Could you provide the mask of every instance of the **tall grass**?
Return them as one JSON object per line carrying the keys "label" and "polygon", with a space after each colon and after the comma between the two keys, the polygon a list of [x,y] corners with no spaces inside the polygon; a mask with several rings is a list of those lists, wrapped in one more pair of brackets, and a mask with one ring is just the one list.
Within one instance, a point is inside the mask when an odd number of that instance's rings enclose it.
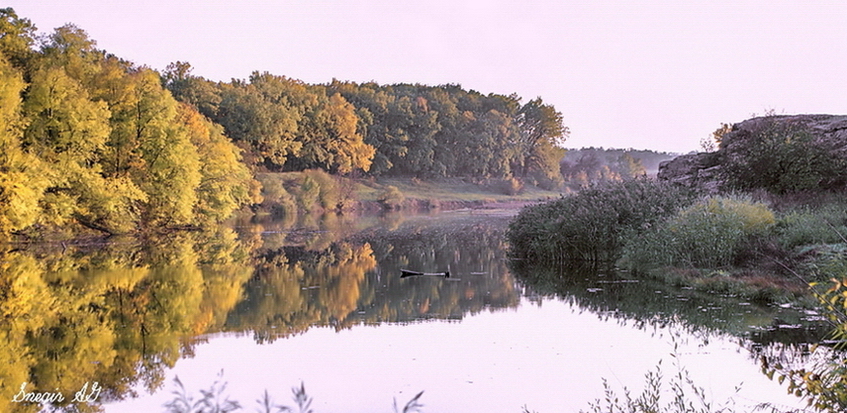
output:
{"label": "tall grass", "polygon": [[774,213],[764,204],[740,196],[708,197],[680,211],[674,216],[645,232],[635,240],[628,241],[621,264],[634,270],[644,270],[649,267],[664,266],[675,266],[705,268],[718,268],[732,264],[737,254],[741,252],[747,240],[758,235],[763,235],[777,222]]}
{"label": "tall grass", "polygon": [[[212,385],[208,389],[200,390],[200,397],[190,394],[177,376],[174,380],[176,388],[172,393],[174,397],[163,405],[166,413],[228,413],[242,410],[243,406],[238,401],[232,400],[225,393],[227,385],[223,380],[223,371],[221,371]],[[255,411],[262,413],[279,413],[283,412],[302,413],[315,413],[312,408],[313,398],[307,394],[304,383],[301,382],[300,386],[291,387],[292,396],[295,406],[288,406],[274,403],[267,390],[265,390],[262,397],[256,400],[257,407]],[[413,413],[420,412],[423,406],[420,402],[423,390],[409,400],[405,405],[399,406],[395,397],[393,404],[394,413]]]}
{"label": "tall grass", "polygon": [[[611,387],[605,377],[603,380],[604,398],[589,402],[589,412],[580,410],[581,413],[735,413],[735,404],[731,398],[719,405],[707,398],[706,391],[692,380],[687,369],[681,365],[678,356],[678,348],[676,343],[670,357],[673,357],[676,371],[669,379],[665,378],[662,368],[662,359],[658,362],[654,370],[648,371],[645,375],[644,389],[636,396],[625,386],[620,393]],[[522,413],[537,413],[524,406]],[[740,385],[735,388],[736,393],[740,391]],[[757,410],[767,406],[760,405]],[[665,390],[665,385],[669,386],[669,390]]]}
{"label": "tall grass", "polygon": [[801,207],[794,208],[782,214],[775,229],[778,241],[784,248],[794,248],[799,246],[817,244],[828,244],[845,242],[847,235],[847,206],[843,201],[839,202],[835,201],[817,208]]}
{"label": "tall grass", "polygon": [[[731,401],[727,401],[724,406],[717,406],[706,397],[706,392],[691,379],[687,370],[676,363],[677,373],[673,375],[668,383],[670,389],[669,393],[663,389],[665,381],[660,360],[656,367],[655,371],[649,371],[645,376],[645,383],[644,390],[637,396],[633,396],[629,389],[625,387],[621,396],[609,385],[607,380],[603,378],[604,399],[589,403],[590,408],[589,413],[730,413],[735,411]],[[670,401],[664,396],[671,395]],[[741,390],[736,386],[736,391]]]}
{"label": "tall grass", "polygon": [[554,201],[524,208],[510,225],[507,234],[513,255],[518,258],[542,262],[562,263],[573,262],[585,262],[594,263],[613,262],[619,256],[626,240],[652,227],[694,201],[695,195],[691,190],[670,184],[643,178],[620,182],[606,182]]}

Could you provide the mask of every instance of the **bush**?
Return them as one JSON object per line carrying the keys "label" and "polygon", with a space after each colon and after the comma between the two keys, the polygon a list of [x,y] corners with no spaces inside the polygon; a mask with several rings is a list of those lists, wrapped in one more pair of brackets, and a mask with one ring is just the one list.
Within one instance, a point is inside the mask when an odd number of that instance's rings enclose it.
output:
{"label": "bush", "polygon": [[844,238],[847,234],[847,214],[842,204],[837,203],[824,206],[816,209],[798,208],[783,215],[777,223],[776,230],[778,243],[785,248],[793,248],[798,246],[816,244],[828,244],[844,242]]}
{"label": "bush", "polygon": [[613,261],[619,256],[624,240],[654,225],[661,220],[674,214],[679,208],[689,205],[694,199],[694,192],[669,183],[652,181],[646,177],[622,182],[606,182],[551,202],[530,206],[523,209],[509,226],[507,233],[513,255],[519,258],[550,262],[586,261],[596,263]]}
{"label": "bush", "polygon": [[723,172],[730,187],[742,190],[764,189],[779,194],[807,190],[829,190],[843,187],[847,181],[847,159],[840,155],[835,142],[816,138],[806,130],[798,126],[786,125],[777,125],[771,122],[762,126],[757,130],[740,134],[736,137],[731,134],[726,135],[721,145]]}
{"label": "bush", "polygon": [[400,210],[405,199],[405,197],[401,191],[397,187],[389,185],[381,194],[377,200],[386,210]]}
{"label": "bush", "polygon": [[341,195],[338,183],[334,177],[325,171],[318,169],[308,169],[303,171],[303,175],[309,178],[317,184],[318,188],[318,192],[317,201],[318,205],[326,211],[337,210],[341,201]]}
{"label": "bush", "polygon": [[297,210],[297,205],[294,198],[284,187],[281,179],[271,174],[259,174],[255,177],[261,182],[262,188],[262,207],[270,211],[275,215],[286,216],[296,216]]}
{"label": "bush", "polygon": [[494,182],[490,184],[496,192],[506,195],[512,196],[520,194],[524,188],[524,183],[520,180],[514,177],[509,177],[511,178],[506,178],[494,180]]}
{"label": "bush", "polygon": [[308,175],[303,175],[301,184],[296,191],[296,198],[300,208],[305,211],[310,212],[314,209],[320,196],[320,185],[314,178]]}
{"label": "bush", "polygon": [[776,220],[772,211],[764,204],[737,197],[712,197],[703,200],[681,211],[672,218],[629,241],[623,256],[623,264],[633,270],[643,270],[651,266],[686,266],[704,268],[715,268],[731,264],[749,238],[758,235],[762,235],[775,224]]}

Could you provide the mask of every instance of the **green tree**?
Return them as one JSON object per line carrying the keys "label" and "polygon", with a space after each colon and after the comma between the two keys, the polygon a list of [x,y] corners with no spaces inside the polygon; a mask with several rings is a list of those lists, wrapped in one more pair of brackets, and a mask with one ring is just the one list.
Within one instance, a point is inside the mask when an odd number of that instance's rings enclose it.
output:
{"label": "green tree", "polygon": [[298,131],[298,140],[302,142],[302,149],[293,159],[292,166],[296,169],[313,168],[318,167],[334,173],[348,173],[358,169],[366,171],[370,168],[375,151],[373,147],[365,143],[362,135],[358,133],[358,117],[353,106],[337,93],[327,97],[324,88],[313,88],[314,98],[303,110],[304,114]]}
{"label": "green tree", "polygon": [[86,90],[75,80],[67,75],[62,67],[45,67],[35,73],[27,94],[24,110],[29,121],[24,134],[23,146],[45,160],[57,162],[74,162],[80,165],[92,164],[105,144],[110,132],[109,125],[110,113],[105,102],[91,100]]}
{"label": "green tree", "polygon": [[555,110],[553,106],[544,104],[541,98],[536,98],[523,105],[518,113],[519,137],[516,146],[521,154],[515,169],[525,176],[532,174],[555,181],[559,175],[558,162],[565,153],[560,147],[569,133],[568,128],[563,125],[561,113]]}
{"label": "green tree", "polygon": [[104,57],[105,53],[95,48],[96,42],[88,36],[87,32],[72,24],[67,24],[54,30],[42,45],[40,60],[45,61],[48,66],[61,66],[69,76],[82,84],[86,86],[90,80],[99,69],[100,63]]}
{"label": "green tree", "polygon": [[222,86],[221,100],[217,114],[212,119],[224,127],[227,135],[235,142],[242,142],[255,153],[258,161],[273,169],[280,169],[291,155],[298,153],[302,145],[296,138],[300,114],[290,106],[284,96],[278,96],[272,100],[256,85],[235,81]]}
{"label": "green tree", "polygon": [[21,93],[25,86],[21,73],[17,70],[4,58],[0,57],[0,240],[11,232],[21,230],[35,223],[40,215],[39,203],[42,198],[43,190],[47,187],[48,183],[41,173],[39,159],[23,151],[21,147],[21,140],[25,123],[21,115],[22,105]]}
{"label": "green tree", "polygon": [[145,214],[145,219],[161,225],[182,225],[190,223],[197,198],[195,190],[199,185],[201,180],[199,155],[196,147],[192,145],[189,135],[177,117],[177,103],[166,90],[162,88],[158,75],[150,70],[143,70],[133,75],[136,85],[135,115],[134,122],[136,135],[139,139],[139,151],[144,161],[144,168],[135,169],[134,178],[148,197]]}
{"label": "green tree", "polygon": [[357,129],[363,137],[364,143],[374,148],[375,152],[369,170],[372,175],[380,175],[391,171],[394,166],[402,163],[408,151],[406,145],[409,139],[408,134],[400,128],[395,126],[392,120],[403,118],[391,115],[389,107],[393,105],[395,98],[387,89],[374,83],[358,84],[350,82],[341,82],[334,80],[328,89],[333,93],[339,93],[349,102],[354,105],[358,119]]}
{"label": "green tree", "polygon": [[640,159],[635,158],[627,152],[618,157],[615,167],[623,179],[629,179],[644,175],[647,173]]}
{"label": "green tree", "polygon": [[5,57],[11,65],[19,69],[25,69],[34,54],[33,48],[36,41],[36,28],[29,19],[19,17],[16,13],[13,8],[0,8],[0,51]]}
{"label": "green tree", "polygon": [[27,151],[44,161],[50,162],[51,167],[44,172],[50,183],[42,200],[43,220],[48,224],[63,226],[69,221],[75,221],[92,228],[111,233],[127,232],[134,229],[134,210],[136,203],[144,200],[145,196],[127,179],[110,179],[103,176],[99,162],[110,132],[109,121],[110,113],[105,102],[91,100],[86,90],[75,80],[67,75],[62,68],[46,67],[35,72],[23,110],[29,122],[22,140],[23,146]]}
{"label": "green tree", "polygon": [[178,101],[191,105],[201,113],[211,119],[215,118],[218,112],[221,101],[221,89],[218,84],[207,80],[201,77],[191,75],[192,69],[191,65],[186,62],[177,61],[169,64],[164,71],[163,76],[164,85]]}

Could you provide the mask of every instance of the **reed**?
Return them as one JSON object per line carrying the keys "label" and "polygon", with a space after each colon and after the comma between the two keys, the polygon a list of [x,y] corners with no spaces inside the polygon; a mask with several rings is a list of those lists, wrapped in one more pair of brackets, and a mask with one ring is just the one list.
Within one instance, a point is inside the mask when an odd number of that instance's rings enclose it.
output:
{"label": "reed", "polygon": [[[209,389],[201,390],[199,397],[189,393],[178,376],[174,380],[176,389],[172,391],[173,398],[163,405],[166,413],[229,413],[244,409],[240,402],[230,399],[226,392],[227,383],[223,379],[223,371],[221,371]],[[315,413],[312,408],[313,398],[306,392],[304,383],[291,388],[294,407],[275,403],[266,389],[261,397],[255,401],[257,405],[255,410],[261,413],[280,413],[284,412],[299,413]],[[423,392],[422,390],[405,404],[400,406],[395,398],[393,404],[394,413],[412,413],[421,412],[423,406],[420,402]]]}
{"label": "reed", "polygon": [[690,190],[666,183],[658,182],[645,177],[627,181],[602,183],[557,200],[524,208],[510,225],[507,234],[512,253],[516,258],[541,262],[564,264],[577,262],[604,263],[614,262],[619,256],[626,241],[663,220],[693,202],[695,194]]}

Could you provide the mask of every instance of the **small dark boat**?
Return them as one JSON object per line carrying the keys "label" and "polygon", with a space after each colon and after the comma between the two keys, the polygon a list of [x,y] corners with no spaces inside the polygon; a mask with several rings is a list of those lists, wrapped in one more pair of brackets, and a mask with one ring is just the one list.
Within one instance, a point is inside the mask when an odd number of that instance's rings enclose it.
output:
{"label": "small dark boat", "polygon": [[434,273],[428,273],[403,269],[401,269],[401,278],[409,277],[414,276],[437,276],[446,278],[450,278],[450,271]]}

